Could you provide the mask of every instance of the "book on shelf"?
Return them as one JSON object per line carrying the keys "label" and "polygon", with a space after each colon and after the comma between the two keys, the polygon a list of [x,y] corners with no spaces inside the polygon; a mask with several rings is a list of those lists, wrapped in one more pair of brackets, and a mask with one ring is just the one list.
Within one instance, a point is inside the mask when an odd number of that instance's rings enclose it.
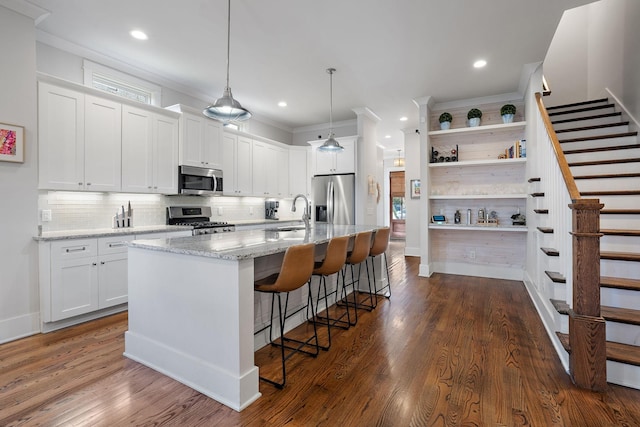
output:
{"label": "book on shelf", "polygon": [[518,140],[511,146],[505,150],[505,158],[526,158],[526,140],[522,139],[523,140]]}

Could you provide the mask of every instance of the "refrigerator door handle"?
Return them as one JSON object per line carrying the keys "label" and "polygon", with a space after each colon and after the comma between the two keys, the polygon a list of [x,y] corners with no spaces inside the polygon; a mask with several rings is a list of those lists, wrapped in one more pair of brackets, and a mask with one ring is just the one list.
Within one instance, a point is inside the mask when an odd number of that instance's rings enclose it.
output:
{"label": "refrigerator door handle", "polygon": [[334,218],[334,188],[333,181],[330,181],[327,185],[327,223],[332,224],[333,224]]}

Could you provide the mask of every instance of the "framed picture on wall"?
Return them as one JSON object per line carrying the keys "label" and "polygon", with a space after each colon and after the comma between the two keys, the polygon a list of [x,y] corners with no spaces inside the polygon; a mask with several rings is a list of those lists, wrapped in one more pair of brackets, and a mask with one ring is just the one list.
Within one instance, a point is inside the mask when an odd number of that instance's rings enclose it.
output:
{"label": "framed picture on wall", "polygon": [[413,199],[420,198],[420,180],[415,179],[417,180],[410,180],[410,197]]}
{"label": "framed picture on wall", "polygon": [[24,127],[8,124],[0,123],[0,161],[24,163]]}

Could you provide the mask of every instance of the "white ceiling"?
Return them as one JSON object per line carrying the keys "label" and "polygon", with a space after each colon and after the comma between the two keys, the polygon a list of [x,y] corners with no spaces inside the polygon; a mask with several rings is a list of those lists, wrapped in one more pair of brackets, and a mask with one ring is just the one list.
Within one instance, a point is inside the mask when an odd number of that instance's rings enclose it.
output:
{"label": "white ceiling", "polygon": [[[402,129],[417,129],[418,115],[413,99],[431,95],[438,102],[506,93],[517,92],[523,65],[542,61],[564,10],[588,3],[593,0],[314,0],[233,0],[231,7],[231,68],[230,85],[236,98],[258,118],[278,123],[289,130],[329,122],[329,77],[325,68],[334,67],[333,122],[355,119],[353,108],[367,107],[382,119],[377,128],[379,143],[392,151],[403,147]],[[93,56],[118,61],[159,76],[202,97],[202,107],[221,95],[225,81],[227,0],[28,0],[51,13],[37,25],[39,40],[63,48],[91,52]],[[150,36],[145,42],[132,39],[128,34],[131,29],[141,29]],[[489,62],[485,69],[474,69],[471,64],[481,57]],[[289,104],[285,109],[276,106],[281,99]],[[402,115],[410,119],[405,122],[398,121]]]}

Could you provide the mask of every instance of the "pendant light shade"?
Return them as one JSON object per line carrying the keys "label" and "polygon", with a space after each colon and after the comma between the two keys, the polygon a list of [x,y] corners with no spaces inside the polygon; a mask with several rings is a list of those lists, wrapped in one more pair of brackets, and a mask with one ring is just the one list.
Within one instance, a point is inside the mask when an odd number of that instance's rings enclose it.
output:
{"label": "pendant light shade", "polygon": [[319,151],[326,152],[342,152],[344,149],[334,137],[332,125],[332,75],[337,70],[333,68],[329,68],[325,71],[330,74],[330,126],[328,139],[318,148]]}
{"label": "pendant light shade", "polygon": [[404,157],[400,157],[401,150],[396,150],[398,151],[398,155],[396,159],[394,159],[394,167],[404,167],[405,165],[405,161]]}
{"label": "pendant light shade", "polygon": [[222,97],[217,99],[215,102],[203,110],[203,114],[208,117],[214,119],[224,122],[237,121],[241,121],[249,119],[252,115],[249,110],[243,108],[239,102],[233,98],[229,82],[230,34],[230,8],[231,0],[228,0],[227,55],[226,85]]}

